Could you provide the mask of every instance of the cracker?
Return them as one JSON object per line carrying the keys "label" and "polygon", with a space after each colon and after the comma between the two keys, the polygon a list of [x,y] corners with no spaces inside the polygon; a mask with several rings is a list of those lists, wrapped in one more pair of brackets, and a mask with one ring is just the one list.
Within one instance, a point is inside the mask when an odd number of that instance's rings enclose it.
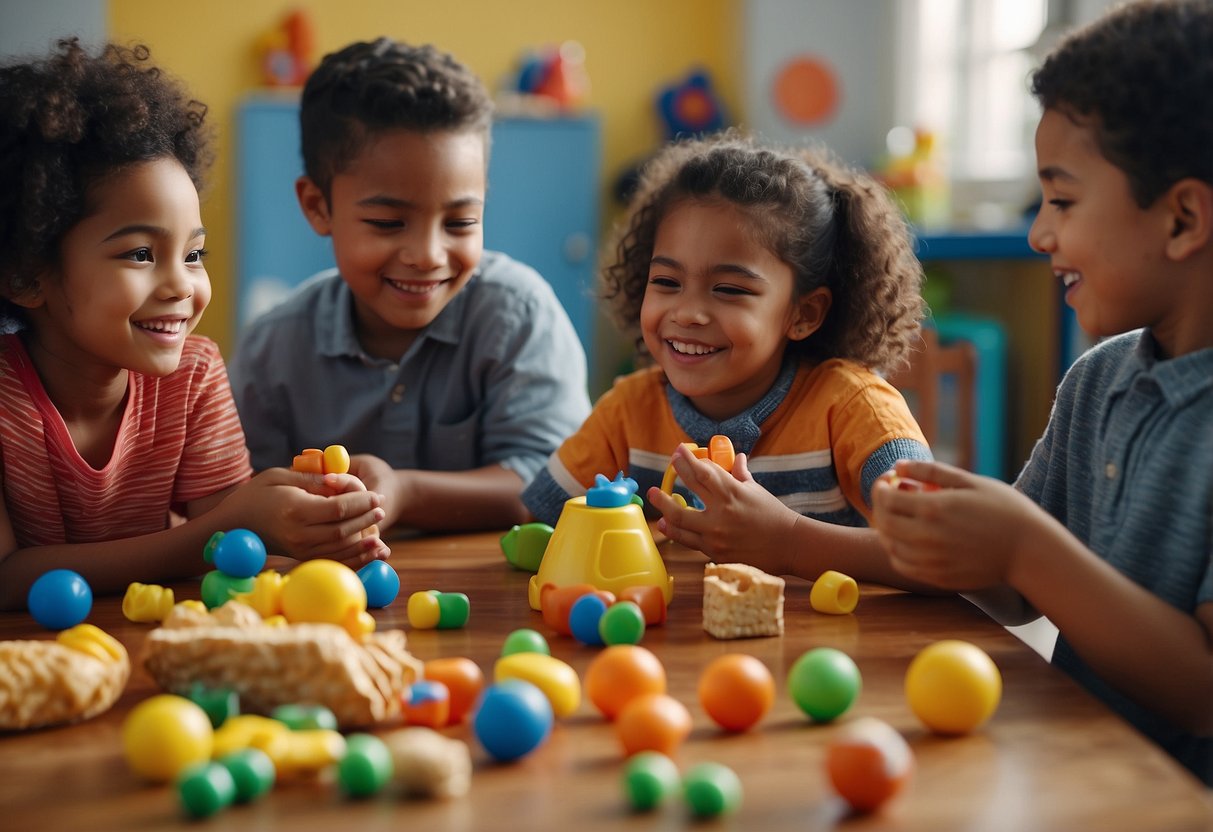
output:
{"label": "cracker", "polygon": [[703,593],[703,618],[705,631],[716,638],[725,639],[782,635],[785,580],[766,573],[750,565],[737,563],[723,564],[709,564],[705,566]]}

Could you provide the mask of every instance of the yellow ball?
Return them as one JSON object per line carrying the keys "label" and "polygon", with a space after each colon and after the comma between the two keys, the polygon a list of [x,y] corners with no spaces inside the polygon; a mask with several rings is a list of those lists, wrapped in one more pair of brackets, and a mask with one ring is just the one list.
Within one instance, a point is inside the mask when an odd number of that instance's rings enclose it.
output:
{"label": "yellow ball", "polygon": [[213,745],[213,730],[210,720],[201,707],[188,699],[170,694],[161,694],[149,698],[138,704],[127,717],[123,727],[123,744],[126,758],[130,766],[137,774],[155,782],[169,782],[176,778],[177,774],[190,765],[210,759]]}
{"label": "yellow ball", "polygon": [[354,571],[345,565],[331,560],[317,559],[304,562],[289,572],[281,589],[281,610],[289,622],[328,623],[346,627],[368,606],[365,587]]}
{"label": "yellow ball", "polygon": [[905,694],[911,710],[931,730],[937,733],[955,735],[969,733],[985,723],[995,711],[1001,698],[1002,682],[998,668],[990,657],[976,645],[961,640],[942,640],[926,647],[912,661],[905,676]]}

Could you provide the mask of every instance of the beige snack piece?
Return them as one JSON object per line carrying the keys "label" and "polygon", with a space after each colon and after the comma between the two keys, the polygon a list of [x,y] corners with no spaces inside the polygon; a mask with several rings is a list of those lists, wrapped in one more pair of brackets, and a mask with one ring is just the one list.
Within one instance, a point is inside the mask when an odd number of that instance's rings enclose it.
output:
{"label": "beige snack piece", "polygon": [[705,631],[719,639],[782,635],[783,631],[783,614],[785,581],[746,564],[709,564],[705,566],[703,593],[703,618]]}
{"label": "beige snack piece", "polygon": [[235,690],[245,712],[268,714],[279,705],[303,703],[324,705],[333,712],[341,728],[377,725],[400,715],[402,693],[423,674],[423,664],[406,650],[404,633],[399,630],[371,633],[360,643],[335,624],[310,623],[276,627],[267,625],[254,610],[237,602],[229,602],[208,615],[184,608],[169,614],[163,626],[148,633],[142,663],[161,688],[186,696],[194,684]]}
{"label": "beige snack piece", "polygon": [[426,797],[450,798],[465,795],[469,789],[472,770],[470,753],[466,744],[459,740],[446,737],[426,727],[411,727],[390,732],[382,737],[392,756],[394,764],[394,778],[407,794]]}
{"label": "beige snack piece", "polygon": [[7,730],[36,728],[88,719],[109,709],[123,692],[130,673],[130,662],[126,649],[115,639],[93,625],[81,624],[59,633],[56,640],[0,640],[0,729]]}

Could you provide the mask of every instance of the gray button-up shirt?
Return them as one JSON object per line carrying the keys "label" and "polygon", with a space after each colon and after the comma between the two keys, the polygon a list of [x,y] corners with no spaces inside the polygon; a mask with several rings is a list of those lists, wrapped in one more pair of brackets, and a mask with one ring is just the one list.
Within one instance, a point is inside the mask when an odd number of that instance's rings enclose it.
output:
{"label": "gray button-up shirt", "polygon": [[589,412],[585,356],[576,332],[550,286],[534,270],[502,254],[486,251],[475,276],[413,343],[399,363],[366,355],[360,346],[353,324],[353,296],[335,269],[313,277],[283,303],[251,322],[242,334],[228,372],[255,469],[288,465],[303,448],[343,444],[351,454],[370,452],[398,469],[467,470],[498,462],[529,482],[560,442],[578,428]]}

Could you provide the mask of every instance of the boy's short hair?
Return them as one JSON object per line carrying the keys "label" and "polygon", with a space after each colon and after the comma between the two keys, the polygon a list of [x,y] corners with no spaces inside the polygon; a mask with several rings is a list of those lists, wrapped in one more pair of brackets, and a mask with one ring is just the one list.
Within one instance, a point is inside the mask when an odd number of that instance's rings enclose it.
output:
{"label": "boy's short hair", "polygon": [[1064,40],[1032,76],[1032,91],[1045,109],[1054,109],[1086,124],[1090,120],[1103,156],[1127,174],[1134,197],[1141,208],[1149,206],[1176,181],[1191,177],[1213,184],[1213,4],[1207,0],[1142,0],[1119,8]]}
{"label": "boy's short hair", "polygon": [[332,179],[349,166],[371,138],[387,130],[402,129],[424,132],[450,131],[482,133],[485,143],[487,159],[493,104],[484,86],[474,74],[451,56],[429,45],[413,46],[381,37],[373,42],[356,42],[325,56],[304,86],[301,105],[301,142],[305,174],[329,197]]}

